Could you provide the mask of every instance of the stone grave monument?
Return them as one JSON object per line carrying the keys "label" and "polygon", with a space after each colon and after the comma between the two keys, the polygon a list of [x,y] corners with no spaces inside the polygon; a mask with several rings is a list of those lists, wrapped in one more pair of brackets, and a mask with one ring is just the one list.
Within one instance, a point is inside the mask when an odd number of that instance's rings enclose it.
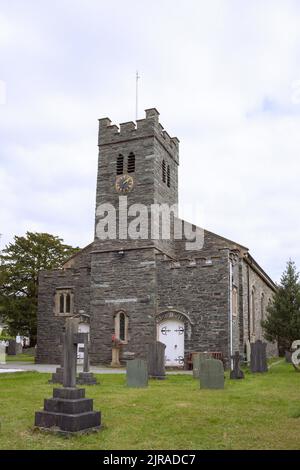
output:
{"label": "stone grave monument", "polygon": [[230,379],[244,379],[244,373],[240,368],[240,361],[242,360],[242,356],[240,355],[239,351],[236,351],[234,355],[230,356],[233,361],[233,367],[230,373]]}
{"label": "stone grave monument", "polygon": [[90,373],[89,352],[89,334],[87,333],[82,333],[83,336],[84,334],[84,355],[83,372],[80,372],[78,377],[77,378],[77,384],[84,385],[95,385],[97,384],[97,380],[93,373],[91,371]]}
{"label": "stone grave monument", "polygon": [[71,317],[66,319],[64,338],[64,359],[63,382],[63,388],[53,388],[53,397],[44,401],[44,410],[35,412],[35,426],[42,430],[46,430],[62,434],[73,434],[84,433],[94,431],[99,429],[101,424],[101,413],[97,411],[93,411],[93,400],[85,397],[85,389],[76,387],[77,346],[77,345],[84,342],[83,333],[78,333],[79,319],[75,317]]}
{"label": "stone grave monument", "polygon": [[266,349],[267,344],[262,342],[261,340],[257,340],[256,342],[252,343],[251,344],[251,352],[250,365],[250,369],[252,373],[257,373],[257,372],[261,373],[269,371],[268,370],[267,362]]}
{"label": "stone grave monument", "polygon": [[166,345],[158,341],[154,341],[148,345],[148,361],[147,359],[148,367],[148,373],[150,378],[161,379],[166,379],[165,368],[165,351]]}
{"label": "stone grave monument", "polygon": [[200,368],[200,389],[224,389],[224,369],[222,361],[215,359],[210,358],[203,361]]}
{"label": "stone grave monument", "polygon": [[203,361],[209,358],[210,358],[210,356],[208,352],[199,352],[194,354],[193,355],[193,377],[199,379],[200,375],[200,368]]}
{"label": "stone grave monument", "polygon": [[292,352],[288,350],[286,350],[285,353],[285,361],[288,363],[292,363]]}
{"label": "stone grave monument", "polygon": [[51,380],[50,378],[49,383],[53,383],[53,384],[57,383],[62,384],[63,382],[63,377],[64,357],[64,334],[61,335],[61,336],[59,348],[60,352],[61,359],[60,362],[60,366],[56,368],[56,370],[52,375]]}
{"label": "stone grave monument", "polygon": [[127,368],[126,372],[127,386],[134,388],[142,388],[148,386],[148,371],[147,362],[142,359],[135,359],[127,361]]}
{"label": "stone grave monument", "polygon": [[7,353],[9,355],[13,355],[22,354],[23,348],[22,349],[22,344],[18,342],[14,339],[10,339],[8,342],[8,346]]}

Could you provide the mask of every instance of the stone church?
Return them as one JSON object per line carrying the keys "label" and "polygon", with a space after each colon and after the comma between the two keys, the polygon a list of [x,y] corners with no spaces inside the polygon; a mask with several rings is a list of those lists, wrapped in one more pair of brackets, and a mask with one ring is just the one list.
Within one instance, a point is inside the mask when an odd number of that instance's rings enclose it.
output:
{"label": "stone church", "polygon": [[[166,344],[166,366],[188,367],[193,352],[209,351],[217,357],[222,357],[227,364],[231,354],[237,350],[245,354],[247,342],[263,338],[261,323],[276,287],[274,283],[253,258],[246,247],[206,230],[201,230],[203,241],[201,248],[190,245],[187,250],[186,238],[177,238],[172,231],[170,238],[161,236],[161,218],[156,219],[159,236],[141,236],[129,237],[117,216],[121,214],[120,201],[126,199],[128,208],[138,204],[146,208],[147,218],[152,220],[151,207],[157,205],[172,206],[178,204],[179,139],[170,136],[159,122],[159,112],[154,108],[146,110],[145,119],[113,125],[108,118],[100,119],[98,143],[99,150],[94,241],[71,258],[58,270],[39,272],[37,363],[60,363],[59,347],[61,334],[66,316],[79,314],[89,318],[88,324],[82,324],[82,331],[89,331],[91,364],[110,364],[112,357],[112,339],[118,340],[121,362],[130,357],[145,357],[148,343],[156,339]],[[99,236],[98,229],[105,218],[101,207],[115,207],[116,223],[112,231],[116,236]],[[171,228],[185,223],[171,214]],[[268,354],[276,354],[276,346],[268,344]],[[134,219],[128,210],[128,220]]]}

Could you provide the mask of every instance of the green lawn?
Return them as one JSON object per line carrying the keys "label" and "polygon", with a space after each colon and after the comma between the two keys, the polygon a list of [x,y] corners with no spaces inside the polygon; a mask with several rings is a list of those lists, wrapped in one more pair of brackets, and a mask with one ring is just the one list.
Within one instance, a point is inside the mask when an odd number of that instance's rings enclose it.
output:
{"label": "green lawn", "polygon": [[34,412],[42,408],[44,398],[52,396],[52,386],[47,383],[49,375],[35,372],[8,374],[0,374],[0,449],[183,449],[300,449],[300,374],[295,371],[291,365],[282,363],[273,365],[268,373],[252,375],[247,372],[245,380],[237,381],[226,380],[225,390],[200,390],[198,382],[190,376],[182,375],[169,376],[164,382],[151,380],[148,389],[127,389],[124,375],[99,375],[100,385],[87,387],[87,396],[94,399],[94,409],[102,411],[103,430],[98,433],[76,437],[66,438],[42,433],[33,429]]}
{"label": "green lawn", "polygon": [[6,362],[10,362],[8,363],[15,362],[25,362],[34,363],[35,358],[31,355],[22,353],[23,354],[19,354],[12,356],[6,355]]}

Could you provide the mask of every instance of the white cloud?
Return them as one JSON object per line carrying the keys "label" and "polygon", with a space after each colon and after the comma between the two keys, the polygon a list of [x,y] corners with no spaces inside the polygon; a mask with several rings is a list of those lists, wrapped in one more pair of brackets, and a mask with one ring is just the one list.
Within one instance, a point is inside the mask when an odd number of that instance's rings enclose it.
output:
{"label": "white cloud", "polygon": [[36,2],[5,3],[0,14],[0,43],[1,57],[0,80],[6,81],[8,93],[6,106],[0,106],[0,185],[0,230],[6,243],[16,233],[32,229],[54,232],[64,237],[68,243],[83,245],[92,239],[97,158],[97,118],[107,115],[116,123],[134,119],[135,71],[140,71],[140,109],[156,106],[161,114],[161,121],[171,135],[177,135],[181,141],[180,198],[183,203],[197,200],[203,208],[205,225],[210,229],[250,247],[259,262],[276,280],[290,255],[300,265],[299,170],[299,144],[300,104],[295,99],[295,85],[300,79],[300,51],[300,2],[275,0],[245,2],[220,0],[154,1],[151,5],[137,0],[108,2],[71,0]]}

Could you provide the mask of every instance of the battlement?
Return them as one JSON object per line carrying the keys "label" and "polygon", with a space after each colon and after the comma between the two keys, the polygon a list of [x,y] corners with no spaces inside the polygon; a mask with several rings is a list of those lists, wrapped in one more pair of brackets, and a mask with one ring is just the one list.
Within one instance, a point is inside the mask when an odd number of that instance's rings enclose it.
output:
{"label": "battlement", "polygon": [[154,137],[158,139],[159,141],[173,157],[178,164],[179,140],[177,137],[171,137],[159,122],[159,113],[155,108],[151,108],[144,111],[146,116],[144,119],[140,119],[135,122],[131,121],[122,123],[118,125],[113,124],[109,118],[105,118],[99,119],[99,129],[98,144],[100,147],[114,143],[120,143],[129,140]]}

